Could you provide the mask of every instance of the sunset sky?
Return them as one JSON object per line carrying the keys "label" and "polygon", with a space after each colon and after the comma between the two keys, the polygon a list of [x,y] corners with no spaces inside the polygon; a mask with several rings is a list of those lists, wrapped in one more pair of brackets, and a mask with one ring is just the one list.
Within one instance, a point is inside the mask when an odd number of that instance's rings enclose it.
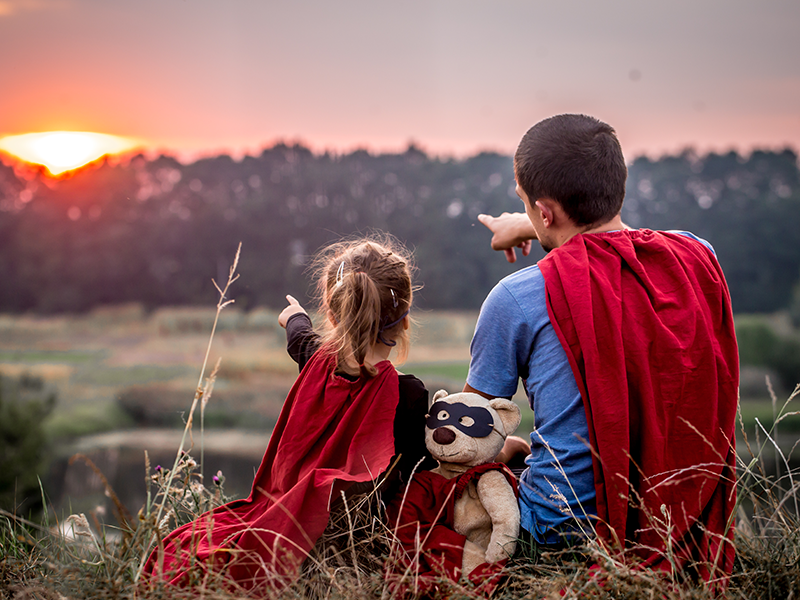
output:
{"label": "sunset sky", "polygon": [[796,0],[674,0],[655,2],[636,0],[279,0],[0,0],[0,136],[59,130],[88,131],[134,137],[151,149],[165,150],[185,158],[225,151],[238,155],[256,152],[278,140],[300,140],[316,150],[401,150],[412,140],[431,154],[464,155],[485,149],[511,153],[527,127],[544,117],[563,112],[585,112],[615,125],[628,158],[643,153],[655,156],[693,146],[700,151],[800,146],[800,3]]}

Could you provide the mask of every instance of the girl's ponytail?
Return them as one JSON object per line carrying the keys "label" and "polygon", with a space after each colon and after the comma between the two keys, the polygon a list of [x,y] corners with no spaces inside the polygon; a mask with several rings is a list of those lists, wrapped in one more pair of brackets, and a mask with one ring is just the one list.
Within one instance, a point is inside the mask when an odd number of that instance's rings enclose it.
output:
{"label": "girl's ponytail", "polygon": [[365,359],[372,345],[379,342],[394,346],[395,340],[401,343],[400,352],[401,358],[406,354],[408,340],[404,330],[398,326],[410,308],[412,297],[411,271],[412,267],[406,251],[389,239],[381,242],[371,240],[340,243],[328,248],[317,260],[319,294],[321,307],[327,316],[323,337],[323,347],[337,356],[338,368],[349,371],[358,370],[370,376],[377,372],[374,366],[365,364]]}
{"label": "girl's ponytail", "polygon": [[363,271],[355,271],[343,280],[342,289],[338,292],[343,298],[340,314],[341,320],[335,327],[342,330],[339,333],[345,343],[344,356],[340,351],[340,362],[349,354],[361,370],[365,370],[371,375],[375,374],[375,368],[367,367],[364,363],[367,353],[377,337],[379,324],[375,316],[380,314],[380,297],[377,287],[370,277]]}

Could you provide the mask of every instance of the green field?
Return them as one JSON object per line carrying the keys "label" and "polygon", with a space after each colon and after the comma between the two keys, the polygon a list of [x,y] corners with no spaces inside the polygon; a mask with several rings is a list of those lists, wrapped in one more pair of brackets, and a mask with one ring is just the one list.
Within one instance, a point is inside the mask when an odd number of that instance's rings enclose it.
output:
{"label": "green field", "polygon": [[[163,309],[148,315],[140,307],[106,307],[79,317],[0,316],[0,374],[16,378],[25,373],[38,377],[57,393],[58,401],[46,424],[49,432],[58,439],[136,426],[138,417],[157,406],[165,413],[173,414],[172,426],[180,426],[182,413],[189,409],[198,380],[215,310],[191,307]],[[277,311],[258,309],[245,314],[231,308],[225,310],[210,356],[210,364],[222,360],[214,396],[209,406],[209,425],[262,427],[277,416],[285,395],[296,376],[296,367],[285,353],[283,332],[277,325]],[[399,369],[420,377],[432,392],[442,388],[454,393],[464,387],[469,363],[468,345],[477,315],[469,312],[424,312],[417,316],[410,357]],[[743,369],[741,414],[747,431],[754,430],[756,417],[768,430],[773,422],[773,407],[763,375]],[[521,386],[515,398],[520,403],[524,418],[520,433],[528,433],[533,424]],[[800,431],[800,414],[786,417],[779,426],[784,431]],[[786,400],[786,390],[778,392],[778,408]],[[160,424],[170,424],[166,416]]]}
{"label": "green field", "polygon": [[[162,309],[149,315],[138,307],[107,307],[80,317],[0,316],[0,374],[11,379],[29,375],[58,397],[54,407],[44,421],[51,459],[60,465],[77,447],[105,458],[121,441],[98,435],[135,430],[162,432],[151,448],[131,449],[141,465],[144,449],[161,456],[174,449],[174,434],[183,430],[199,379],[214,314],[214,309]],[[248,460],[257,462],[298,370],[286,353],[284,333],[277,325],[277,312],[262,308],[245,314],[230,308],[225,310],[210,353],[206,376],[219,358],[221,362],[212,397],[201,417],[204,431],[241,431],[263,436],[245,452]],[[478,314],[461,312],[424,312],[417,316],[409,359],[398,368],[422,379],[432,394],[440,388],[452,393],[462,390],[469,366],[469,341]],[[741,417],[748,440],[763,441],[788,395],[781,390],[774,407],[762,372],[744,369],[743,374]],[[788,414],[777,427],[779,445],[789,451],[799,436],[800,415]],[[533,416],[521,386],[514,398],[522,411],[522,422],[516,434],[526,437],[534,429]],[[222,437],[218,446],[199,436],[193,443],[210,447],[211,456],[222,456],[237,451],[236,436]],[[245,466],[241,480],[249,480],[252,466]],[[201,414],[195,414],[194,432],[200,429]],[[92,439],[104,445],[92,452]],[[122,458],[107,467],[116,472]],[[791,403],[782,412],[793,413],[795,403]],[[124,445],[137,439],[126,434]]]}
{"label": "green field", "polygon": [[98,353],[89,352],[52,351],[34,350],[12,350],[8,351],[0,351],[0,363],[10,363],[33,364],[47,363],[62,364],[77,364],[86,363],[99,360]]}
{"label": "green field", "polygon": [[[150,406],[132,406],[132,402],[160,404],[164,411],[176,414],[189,409],[201,369],[215,310],[211,309],[163,309],[150,315],[125,305],[117,311],[111,306],[80,317],[1,316],[0,321],[0,374],[15,378],[25,374],[39,378],[57,393],[58,401],[45,426],[55,438],[67,438],[134,426],[138,415]],[[232,308],[224,311],[211,352],[210,365],[221,359],[214,395],[223,401],[209,403],[210,423],[263,427],[264,419],[238,418],[255,414],[274,418],[296,374],[296,367],[285,353],[283,333],[277,326],[277,312],[261,309],[244,315]],[[476,316],[472,313],[423,313],[408,363],[400,368],[436,385],[456,392],[464,385],[468,364],[468,344]]]}

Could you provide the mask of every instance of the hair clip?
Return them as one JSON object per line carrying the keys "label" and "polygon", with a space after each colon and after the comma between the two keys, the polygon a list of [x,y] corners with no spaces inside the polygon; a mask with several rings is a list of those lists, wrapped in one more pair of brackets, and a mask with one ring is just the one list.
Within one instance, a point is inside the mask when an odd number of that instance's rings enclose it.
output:
{"label": "hair clip", "polygon": [[398,307],[398,303],[394,290],[390,288],[390,290],[392,297],[393,304],[393,308],[397,308]]}
{"label": "hair clip", "polygon": [[342,262],[338,268],[336,276],[336,280],[335,284],[336,288],[339,288],[343,283],[344,269],[345,263],[343,260]]}

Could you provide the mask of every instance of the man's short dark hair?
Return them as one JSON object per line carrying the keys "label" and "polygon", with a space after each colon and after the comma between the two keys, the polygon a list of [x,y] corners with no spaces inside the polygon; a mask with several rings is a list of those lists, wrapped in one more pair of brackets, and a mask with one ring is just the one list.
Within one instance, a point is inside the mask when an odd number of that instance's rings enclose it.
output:
{"label": "man's short dark hair", "polygon": [[613,128],[595,118],[586,115],[564,114],[546,119],[536,124],[523,137],[514,156],[514,166],[517,182],[532,203],[541,198],[549,198],[558,202],[572,221],[579,225],[600,225],[610,220],[620,212],[624,198],[627,170],[619,141]]}

